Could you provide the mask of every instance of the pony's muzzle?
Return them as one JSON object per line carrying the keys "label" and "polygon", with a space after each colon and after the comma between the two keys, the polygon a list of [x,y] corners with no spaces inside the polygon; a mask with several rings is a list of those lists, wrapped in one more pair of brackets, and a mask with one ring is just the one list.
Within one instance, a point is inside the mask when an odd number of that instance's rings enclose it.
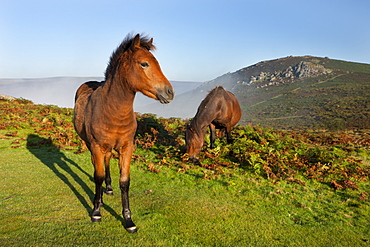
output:
{"label": "pony's muzzle", "polygon": [[173,86],[167,86],[163,89],[158,89],[157,92],[157,97],[160,102],[160,103],[165,104],[169,103],[173,100],[174,96],[174,91],[172,87]]}

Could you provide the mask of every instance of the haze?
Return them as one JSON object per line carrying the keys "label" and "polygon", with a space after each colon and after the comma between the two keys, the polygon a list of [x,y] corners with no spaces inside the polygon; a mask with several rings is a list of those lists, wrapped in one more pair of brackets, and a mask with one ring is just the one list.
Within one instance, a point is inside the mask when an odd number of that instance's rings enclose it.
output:
{"label": "haze", "polygon": [[[154,53],[168,79],[174,81],[206,82],[228,72],[232,72],[259,62],[289,56],[300,56],[309,55],[365,63],[370,63],[370,35],[368,28],[370,21],[370,1],[321,0],[303,1],[283,0],[173,1],[160,0],[156,1],[120,1],[116,0],[104,1],[46,1],[42,0],[28,1],[0,1],[0,79],[22,79],[12,95],[28,98],[37,103],[53,104],[70,107],[74,93],[80,83],[73,80],[69,82],[57,79],[63,77],[102,78],[111,53],[129,32],[143,32],[154,38],[154,42],[158,49]],[[26,84],[36,78],[51,78],[57,78],[48,88]],[[58,81],[64,85],[57,85]],[[20,95],[23,89],[25,94]]]}

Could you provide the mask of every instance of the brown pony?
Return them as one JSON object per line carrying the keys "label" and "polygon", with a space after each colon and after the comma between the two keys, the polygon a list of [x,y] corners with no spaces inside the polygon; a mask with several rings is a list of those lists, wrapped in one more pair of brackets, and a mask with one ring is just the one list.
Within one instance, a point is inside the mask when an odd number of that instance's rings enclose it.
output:
{"label": "brown pony", "polygon": [[76,92],[74,112],[74,126],[77,133],[86,144],[91,153],[91,157],[94,168],[94,177],[96,189],[93,204],[94,208],[91,217],[92,221],[96,222],[101,220],[100,208],[103,203],[102,198],[102,184],[105,179],[107,194],[113,194],[111,183],[109,163],[113,149],[118,152],[120,175],[119,184],[121,192],[123,209],[122,213],[125,220],[125,229],[131,233],[138,231],[131,218],[128,195],[130,182],[130,163],[134,147],[133,142],[137,124],[133,108],[133,103],[136,92],[140,92],[165,104],[170,102],[174,97],[174,91],[171,84],[162,72],[158,62],[150,51],[155,49],[151,39],[138,35],[128,35],[113,53],[106,70],[104,82],[89,82],[82,84]]}
{"label": "brown pony", "polygon": [[223,87],[219,86],[211,91],[201,103],[194,118],[188,127],[185,134],[186,144],[186,152],[189,156],[189,160],[195,163],[199,163],[197,156],[201,150],[207,127],[209,126],[210,130],[210,147],[214,149],[215,133],[216,128],[226,132],[226,135],[228,143],[232,143],[231,128],[237,124],[241,117],[241,109],[237,99],[233,94],[227,91]]}

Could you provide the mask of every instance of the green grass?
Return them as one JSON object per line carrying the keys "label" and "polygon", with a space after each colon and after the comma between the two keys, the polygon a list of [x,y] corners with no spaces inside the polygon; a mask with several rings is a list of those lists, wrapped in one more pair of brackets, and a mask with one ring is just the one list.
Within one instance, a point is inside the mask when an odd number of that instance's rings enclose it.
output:
{"label": "green grass", "polygon": [[135,141],[137,147],[132,164],[130,196],[133,218],[138,227],[138,233],[128,234],[122,225],[121,206],[119,193],[117,160],[112,160],[113,196],[104,195],[103,218],[101,223],[91,223],[90,218],[94,193],[93,168],[90,162],[90,156],[76,136],[72,126],[72,110],[49,106],[34,105],[29,102],[14,102],[0,101],[0,169],[1,173],[0,196],[0,246],[369,246],[370,234],[370,184],[369,179],[370,168],[369,135],[363,132],[360,137],[346,133],[313,133],[267,129],[256,126],[238,126],[233,130],[234,144],[227,145],[223,139],[216,141],[217,147],[213,150],[204,148],[200,155],[202,166],[188,163],[183,155],[185,123],[182,119],[162,119],[149,114],[138,116],[138,129]]}
{"label": "green grass", "polygon": [[[151,150],[138,148],[132,167],[132,183],[130,193],[133,218],[139,230],[136,234],[128,234],[122,226],[121,205],[118,190],[118,168],[112,161],[113,184],[116,193],[112,196],[104,196],[103,218],[101,223],[91,223],[89,215],[91,210],[94,187],[92,176],[93,171],[88,152],[76,155],[73,150],[59,149],[53,145],[37,146],[30,145],[38,136],[21,130],[17,137],[5,136],[8,131],[2,130],[0,134],[0,169],[2,173],[0,196],[1,211],[0,246],[185,246],[369,246],[370,233],[369,200],[360,201],[356,191],[335,191],[326,185],[313,180],[305,180],[306,186],[286,181],[276,182],[238,168],[233,169],[231,175],[218,179],[207,179],[206,173],[213,171],[194,167],[184,172],[173,166],[167,166],[156,163],[157,172],[148,171],[148,163],[142,163],[141,154],[153,159],[157,155]],[[361,190],[368,189],[369,183],[360,184]],[[19,142],[18,148],[12,148],[14,141]]]}

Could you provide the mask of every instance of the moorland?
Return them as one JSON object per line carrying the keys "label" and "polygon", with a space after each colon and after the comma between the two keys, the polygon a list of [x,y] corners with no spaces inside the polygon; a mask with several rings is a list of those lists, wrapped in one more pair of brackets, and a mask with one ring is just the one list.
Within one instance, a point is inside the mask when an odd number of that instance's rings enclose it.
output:
{"label": "moorland", "polygon": [[[370,239],[370,181],[370,136],[366,129],[344,129],[332,131],[315,128],[287,130],[262,126],[254,123],[236,126],[233,130],[234,144],[227,144],[223,137],[216,140],[216,149],[210,150],[205,145],[200,155],[201,165],[189,163],[184,152],[185,147],[184,134],[188,121],[180,118],[164,118],[151,114],[137,114],[138,127],[135,139],[136,148],[132,162],[131,207],[139,231],[135,234],[127,234],[122,225],[121,207],[118,192],[111,196],[104,195],[103,220],[99,223],[91,223],[90,217],[94,187],[93,174],[89,153],[74,131],[72,122],[73,110],[50,105],[38,105],[24,99],[18,99],[14,101],[0,100],[0,167],[3,176],[0,194],[1,215],[0,246],[184,246],[368,246]],[[113,190],[118,191],[118,169],[113,160],[112,165]]]}

